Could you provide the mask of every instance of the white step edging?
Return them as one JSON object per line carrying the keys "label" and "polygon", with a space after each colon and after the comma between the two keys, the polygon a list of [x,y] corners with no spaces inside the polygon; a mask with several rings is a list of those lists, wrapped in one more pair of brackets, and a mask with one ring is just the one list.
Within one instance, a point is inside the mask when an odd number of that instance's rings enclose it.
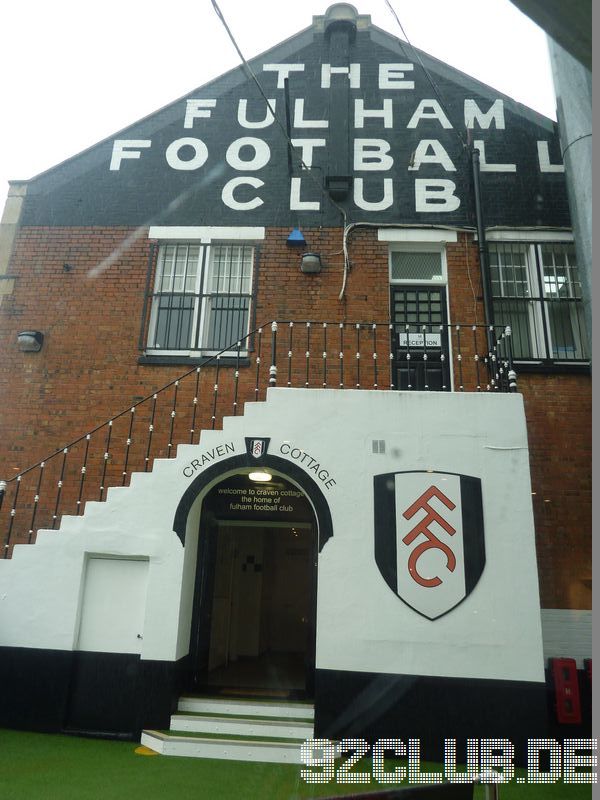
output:
{"label": "white step edging", "polygon": [[280,763],[301,764],[301,742],[296,743],[256,741],[247,741],[232,739],[217,739],[194,737],[171,736],[158,731],[147,730],[142,733],[141,744],[163,755],[174,756],[274,763]]}
{"label": "white step edging", "polygon": [[235,716],[255,716],[272,717],[282,719],[298,718],[310,721],[314,720],[314,706],[310,704],[278,702],[266,702],[258,700],[244,700],[217,698],[199,698],[182,696],[178,704],[178,711],[182,712],[224,714]]}
{"label": "white step edging", "polygon": [[308,720],[303,722],[274,719],[270,720],[241,718],[232,716],[227,717],[196,716],[181,714],[174,714],[171,718],[170,726],[171,730],[200,733],[223,734],[288,738],[307,739],[313,737],[313,722]]}

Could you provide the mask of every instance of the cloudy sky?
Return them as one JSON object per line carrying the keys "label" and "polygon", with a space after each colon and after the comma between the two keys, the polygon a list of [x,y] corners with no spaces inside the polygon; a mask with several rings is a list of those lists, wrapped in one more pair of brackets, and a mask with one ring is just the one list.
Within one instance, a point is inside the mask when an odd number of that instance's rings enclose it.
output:
{"label": "cloudy sky", "polygon": [[[0,128],[0,203],[4,203],[9,179],[27,179],[107,137],[237,65],[239,60],[209,0],[104,0],[96,5],[66,0],[21,0],[3,3],[0,12],[0,65],[3,124]],[[507,0],[390,0],[413,45],[555,120],[555,105],[545,34]],[[314,14],[323,14],[331,2],[318,0],[217,0],[246,58],[253,57],[310,25]],[[404,38],[384,0],[354,0],[359,13],[369,13],[375,25]]]}

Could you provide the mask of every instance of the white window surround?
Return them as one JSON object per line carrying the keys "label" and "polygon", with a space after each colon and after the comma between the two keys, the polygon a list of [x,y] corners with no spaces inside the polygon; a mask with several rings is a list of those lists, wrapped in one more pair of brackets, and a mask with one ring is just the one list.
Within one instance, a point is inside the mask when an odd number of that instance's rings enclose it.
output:
{"label": "white window surround", "polygon": [[[378,229],[378,237],[380,241],[388,241],[388,266],[390,287],[410,286],[436,287],[445,289],[445,309],[448,326],[448,352],[452,354],[452,329],[450,325],[450,300],[448,288],[448,278],[446,252],[446,243],[453,243],[457,241],[457,232],[443,230],[417,229]],[[404,279],[392,278],[392,258],[394,252],[419,253],[435,253],[440,255],[442,274],[440,279],[425,279],[417,280],[413,278]],[[450,391],[454,391],[454,370],[452,358],[448,358],[449,371]],[[391,234],[403,234],[398,238],[391,238]],[[390,306],[389,313],[392,319],[392,310]],[[381,234],[388,234],[384,238]],[[440,239],[440,235],[447,237]],[[392,298],[390,291],[390,303]]]}
{"label": "white window surround", "polygon": [[421,244],[425,243],[436,244],[456,243],[458,239],[457,231],[444,229],[414,228],[378,228],[378,241],[394,243],[408,243]]}
{"label": "white window surround", "polygon": [[[435,286],[447,286],[447,270],[446,251],[444,243],[421,241],[410,241],[390,243],[389,250],[389,279],[391,285],[416,284]],[[439,253],[441,258],[442,275],[440,279],[421,280],[392,278],[392,254],[395,252],[412,252]]]}
{"label": "white window surround", "polygon": [[192,241],[204,243],[209,243],[213,241],[250,241],[263,240],[265,236],[265,227],[200,226],[150,226],[148,238],[164,241],[188,242]]}
{"label": "white window surround", "polygon": [[[260,232],[265,229],[231,228],[193,228],[198,234],[195,239],[187,234],[188,228],[178,227],[166,229],[150,228],[152,233],[167,229],[172,236],[159,238],[159,251],[149,316],[148,336],[145,351],[146,355],[178,358],[214,355],[247,334],[253,300],[254,241],[240,234]],[[214,238],[205,238],[208,231],[218,235]],[[186,232],[182,242],[179,235],[182,231]],[[221,262],[221,253],[226,260]],[[244,344],[243,355],[247,352]]]}
{"label": "white window surround", "polygon": [[[585,324],[582,318],[581,292],[572,235],[566,234],[559,238],[552,232],[512,231],[506,232],[495,232],[507,235],[489,240],[490,270],[495,319],[512,327],[513,355],[516,362],[529,362],[539,364],[546,362],[560,364],[586,361],[584,329]],[[562,260],[557,263],[554,259],[562,252]]]}

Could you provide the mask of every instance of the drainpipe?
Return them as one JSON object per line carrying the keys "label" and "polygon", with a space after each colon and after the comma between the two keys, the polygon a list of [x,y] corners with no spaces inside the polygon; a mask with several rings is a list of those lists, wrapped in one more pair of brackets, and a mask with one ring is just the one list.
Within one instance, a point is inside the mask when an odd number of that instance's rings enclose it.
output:
{"label": "drainpipe", "polygon": [[488,350],[492,353],[494,342],[493,331],[489,331],[494,323],[491,289],[487,251],[481,199],[480,168],[480,155],[478,149],[471,147],[471,160],[475,207],[481,277],[482,281],[484,312],[487,331]]}

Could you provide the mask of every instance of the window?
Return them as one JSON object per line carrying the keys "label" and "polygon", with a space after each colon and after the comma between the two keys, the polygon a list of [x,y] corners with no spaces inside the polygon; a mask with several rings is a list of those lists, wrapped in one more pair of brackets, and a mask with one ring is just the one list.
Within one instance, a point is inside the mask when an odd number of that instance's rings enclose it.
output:
{"label": "window", "polygon": [[391,281],[408,281],[417,283],[443,280],[442,252],[391,250]]}
{"label": "window", "polygon": [[242,243],[202,244],[192,243],[165,243],[159,247],[146,351],[153,354],[188,354],[198,351],[213,353],[221,351],[247,335],[249,331],[253,276],[254,246]]}
{"label": "window", "polygon": [[580,281],[573,243],[548,243],[531,244],[520,242],[499,242],[489,245],[491,279],[495,324],[510,325],[512,332],[513,357],[518,360],[557,361],[580,361],[587,359],[585,326]]}

